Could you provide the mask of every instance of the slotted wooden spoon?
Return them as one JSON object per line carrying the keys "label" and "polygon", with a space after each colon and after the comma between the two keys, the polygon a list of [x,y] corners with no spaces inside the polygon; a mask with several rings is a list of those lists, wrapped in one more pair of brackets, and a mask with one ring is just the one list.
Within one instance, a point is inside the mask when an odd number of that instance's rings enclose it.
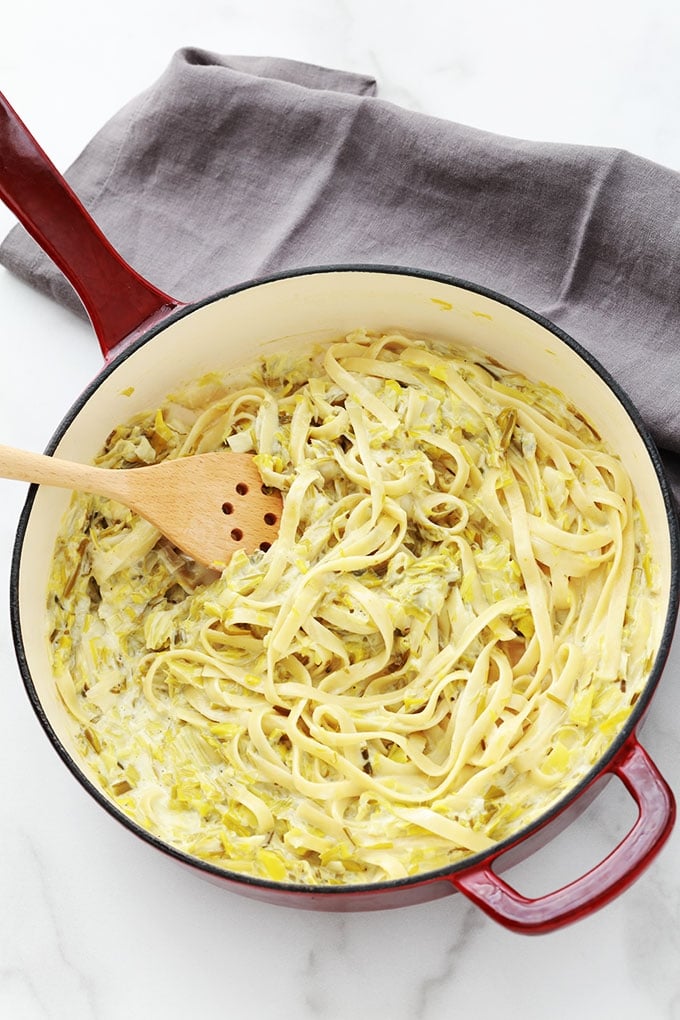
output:
{"label": "slotted wooden spoon", "polygon": [[265,487],[251,454],[211,453],[164,461],[156,465],[118,470],[94,467],[0,445],[0,477],[82,491],[111,498],[125,505],[150,522],[175,545],[192,558],[206,566],[219,566],[226,563],[238,548],[250,553],[258,549],[268,549],[278,534],[282,509],[281,492]]}

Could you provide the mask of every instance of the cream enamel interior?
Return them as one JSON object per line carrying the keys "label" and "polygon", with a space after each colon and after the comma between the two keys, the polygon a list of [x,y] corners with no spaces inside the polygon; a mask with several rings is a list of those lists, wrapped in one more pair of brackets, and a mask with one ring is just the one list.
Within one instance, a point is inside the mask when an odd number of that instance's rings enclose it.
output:
{"label": "cream enamel interior", "polygon": [[[481,348],[508,367],[560,389],[585,413],[623,460],[635,486],[655,545],[661,572],[662,604],[667,605],[671,590],[670,534],[663,495],[649,453],[626,409],[606,383],[577,353],[539,323],[505,304],[460,286],[407,274],[357,270],[317,272],[266,282],[217,299],[175,321],[121,362],[100,384],[66,430],[55,453],[74,460],[91,461],[113,427],[143,409],[156,406],[170,392],[207,372],[228,370],[252,361],[261,350],[285,349],[317,339],[335,339],[358,327],[383,331],[394,327],[409,333]],[[53,731],[86,775],[86,770],[77,757],[70,724],[55,691],[47,655],[44,607],[48,573],[55,536],[70,495],[62,490],[39,488],[27,525],[19,577],[19,612],[24,651],[37,694]]]}

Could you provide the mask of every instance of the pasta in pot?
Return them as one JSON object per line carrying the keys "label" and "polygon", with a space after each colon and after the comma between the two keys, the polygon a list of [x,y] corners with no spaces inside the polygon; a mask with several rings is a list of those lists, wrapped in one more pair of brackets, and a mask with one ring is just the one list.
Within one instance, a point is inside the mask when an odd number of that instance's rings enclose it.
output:
{"label": "pasta in pot", "polygon": [[168,399],[164,406],[113,430],[97,463],[121,468],[221,448],[254,453],[264,482],[284,492],[280,535],[267,551],[235,554],[219,573],[198,568],[127,509],[98,497],[75,496],[57,542],[48,598],[50,647],[59,692],[76,725],[79,747],[105,790],[134,821],[179,849],[225,869],[275,881],[310,884],[362,883],[398,879],[448,865],[509,835],[545,811],[598,761],[632,709],[650,669],[659,638],[654,566],[643,521],[625,470],[581,414],[558,392],[513,373],[482,355],[396,334],[357,333],[304,353],[262,358],[238,385],[210,376]]}

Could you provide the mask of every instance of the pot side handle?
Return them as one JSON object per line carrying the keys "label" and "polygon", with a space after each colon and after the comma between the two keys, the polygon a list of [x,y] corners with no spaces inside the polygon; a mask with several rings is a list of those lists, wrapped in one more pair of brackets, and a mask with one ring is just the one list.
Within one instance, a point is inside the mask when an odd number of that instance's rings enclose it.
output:
{"label": "pot side handle", "polygon": [[617,896],[637,878],[661,849],[671,832],[675,819],[675,803],[672,792],[647,753],[632,735],[601,775],[611,773],[619,777],[637,804],[638,816],[632,828],[609,855],[585,874],[558,890],[537,898],[525,897],[502,879],[492,869],[493,862],[503,857],[501,852],[484,861],[482,865],[449,876],[449,881],[497,922],[514,931],[529,934],[547,933],[589,915]]}
{"label": "pot side handle", "polygon": [[124,341],[129,341],[162,320],[182,304],[152,285],[131,268],[111,245],[66,181],[62,177],[3,95],[0,92],[0,197],[71,283],[83,303],[95,330],[105,360],[110,360]]}

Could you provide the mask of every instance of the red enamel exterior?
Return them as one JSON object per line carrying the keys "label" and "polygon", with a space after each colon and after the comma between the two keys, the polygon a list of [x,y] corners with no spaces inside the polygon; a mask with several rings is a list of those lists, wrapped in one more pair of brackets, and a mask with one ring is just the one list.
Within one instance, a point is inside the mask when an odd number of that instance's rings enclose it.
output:
{"label": "red enamel exterior", "polygon": [[163,319],[182,304],[148,282],[126,263],[111,245],[70,187],[56,169],[2,94],[0,94],[0,197],[71,283],[87,310],[99,341],[104,358],[108,361],[123,343],[128,343]]}
{"label": "red enamel exterior", "polygon": [[[381,909],[426,901],[459,890],[496,921],[515,931],[532,934],[548,932],[592,913],[631,885],[661,849],[673,828],[676,812],[674,798],[664,778],[631,732],[609,759],[603,761],[595,777],[579,791],[579,797],[601,778],[613,774],[621,779],[638,807],[638,819],[613,852],[589,872],[562,888],[539,898],[526,898],[497,875],[494,868],[536,830],[536,825],[491,851],[444,871],[405,882],[390,882],[358,888],[305,888],[249,880],[236,875],[220,875],[137,829],[139,836],[210,879],[244,894],[278,904],[325,910]],[[70,281],[88,311],[106,361],[111,361],[134,339],[140,338],[178,309],[187,307],[147,282],[119,256],[3,96],[0,93],[0,196]],[[25,681],[31,677],[19,647],[17,653]],[[55,743],[57,751],[77,775],[64,749]],[[551,812],[537,827],[546,826],[557,816]],[[45,726],[41,706],[33,705]],[[366,269],[386,271],[385,267],[360,267]],[[110,805],[103,804],[122,822]]]}

